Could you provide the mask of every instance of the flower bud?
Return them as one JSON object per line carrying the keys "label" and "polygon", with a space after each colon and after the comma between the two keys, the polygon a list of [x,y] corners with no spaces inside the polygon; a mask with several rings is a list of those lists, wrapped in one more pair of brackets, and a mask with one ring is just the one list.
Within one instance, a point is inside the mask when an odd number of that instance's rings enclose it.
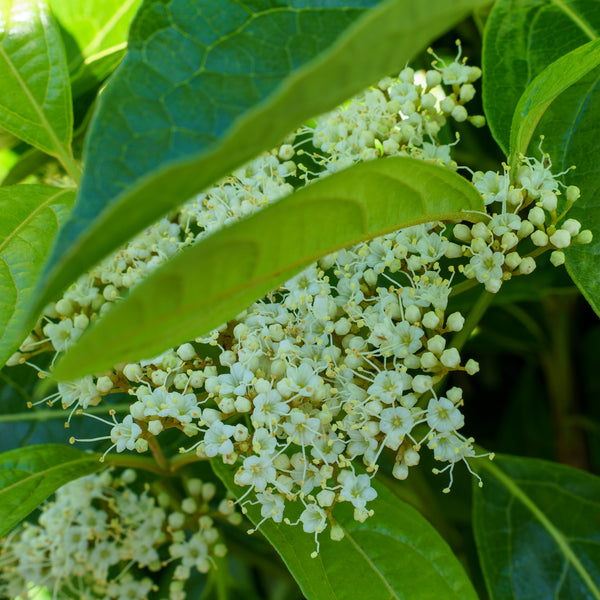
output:
{"label": "flower bud", "polygon": [[527,220],[523,220],[517,233],[519,239],[523,239],[531,235],[535,228],[531,222]]}
{"label": "flower bud", "polygon": [[479,363],[473,359],[469,359],[465,365],[465,370],[469,375],[473,375],[477,373],[479,370]]}
{"label": "flower bud", "polygon": [[516,246],[519,240],[518,236],[514,232],[510,231],[506,232],[502,235],[501,242],[502,247],[508,250]]}
{"label": "flower bud", "polygon": [[511,252],[506,256],[505,260],[505,264],[509,269],[513,269],[517,268],[520,264],[522,259],[521,259],[520,255],[516,252]]}
{"label": "flower bud", "polygon": [[550,241],[554,247],[561,249],[568,247],[571,243],[571,237],[568,231],[563,229],[559,229],[550,237]]}
{"label": "flower bud", "polygon": [[568,231],[571,237],[576,237],[579,233],[581,228],[581,224],[578,220],[574,219],[567,219],[562,225],[561,229]]}
{"label": "flower bud", "polygon": [[567,187],[566,194],[567,201],[572,203],[579,199],[580,195],[580,190],[577,186],[571,185]]}
{"label": "flower bud", "polygon": [[550,260],[551,264],[557,267],[565,263],[565,256],[564,252],[557,250],[556,250],[552,252],[550,256]]}
{"label": "flower bud", "polygon": [[421,318],[421,312],[418,306],[414,305],[411,305],[405,309],[405,318],[408,322],[413,323],[418,322]]}
{"label": "flower bud", "polygon": [[543,190],[540,197],[540,200],[545,210],[551,212],[556,210],[557,206],[557,197],[555,193],[550,190]]}
{"label": "flower bud", "polygon": [[423,317],[422,322],[423,326],[430,329],[434,329],[438,327],[440,323],[440,317],[433,311],[428,311]]}
{"label": "flower bud", "polygon": [[455,312],[450,315],[447,320],[446,325],[448,330],[456,332],[461,331],[464,325],[465,320],[463,316],[459,312]]}
{"label": "flower bud", "polygon": [[519,266],[519,273],[524,274],[529,274],[533,272],[536,268],[536,264],[534,258],[530,257],[526,257],[522,259],[522,260]]}
{"label": "flower bud", "polygon": [[110,377],[106,376],[101,376],[103,377],[98,378],[96,385],[97,390],[102,393],[109,393],[113,386],[113,383]]}
{"label": "flower bud", "polygon": [[575,241],[579,244],[587,244],[591,243],[593,239],[593,235],[591,231],[589,230],[582,230],[578,235]]}
{"label": "flower bud", "polygon": [[451,115],[454,120],[458,122],[464,122],[468,117],[468,113],[465,107],[461,105],[456,105],[452,111]]}
{"label": "flower bud", "polygon": [[527,219],[535,226],[540,227],[544,226],[545,220],[545,213],[541,207],[535,206],[529,211]]}
{"label": "flower bud", "polygon": [[536,230],[531,236],[531,240],[535,246],[542,247],[546,246],[548,243],[548,235],[544,231],[540,230]]}
{"label": "flower bud", "polygon": [[455,348],[451,348],[444,350],[440,358],[441,363],[448,368],[455,369],[460,363],[460,356],[459,351]]}
{"label": "flower bud", "polygon": [[123,373],[129,381],[139,381],[142,375],[142,369],[140,365],[135,363],[127,364],[123,369]]}
{"label": "flower bud", "polygon": [[190,361],[196,356],[196,352],[192,344],[186,343],[182,345],[177,349],[177,354],[182,360],[186,361]]}
{"label": "flower bud", "polygon": [[466,225],[461,223],[455,225],[453,229],[453,233],[454,237],[460,241],[466,242],[470,242],[472,238],[471,229]]}

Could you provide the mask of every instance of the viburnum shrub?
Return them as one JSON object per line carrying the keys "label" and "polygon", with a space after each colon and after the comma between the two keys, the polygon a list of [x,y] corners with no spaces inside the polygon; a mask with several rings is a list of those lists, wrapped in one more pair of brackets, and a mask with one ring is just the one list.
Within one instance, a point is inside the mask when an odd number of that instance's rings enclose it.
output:
{"label": "viburnum shrub", "polygon": [[592,473],[598,468],[594,383],[600,327],[572,281],[596,313],[600,297],[597,122],[600,14],[591,3],[480,1],[249,2],[189,0],[73,3],[0,0],[0,124],[4,130],[2,208],[2,396],[0,474],[0,590],[5,598],[306,598],[310,600],[365,598],[600,598],[600,483]]}

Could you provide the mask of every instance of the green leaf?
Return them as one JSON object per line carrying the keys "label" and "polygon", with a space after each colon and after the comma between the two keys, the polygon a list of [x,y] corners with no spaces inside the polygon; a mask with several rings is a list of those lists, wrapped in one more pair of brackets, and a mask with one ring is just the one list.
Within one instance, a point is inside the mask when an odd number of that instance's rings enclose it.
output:
{"label": "green leaf", "polygon": [[0,125],[9,132],[46,153],[69,160],[73,121],[69,76],[60,35],[54,21],[45,4],[34,0],[0,0],[0,88]]}
{"label": "green leaf", "polygon": [[531,81],[547,66],[568,52],[598,37],[600,29],[600,3],[582,0],[497,0],[486,24],[482,58],[484,77],[482,89],[484,112],[494,138],[507,156],[509,152],[510,130],[513,115],[521,96]]}
{"label": "green leaf", "polygon": [[[364,523],[355,521],[350,503],[344,503],[335,508],[334,517],[344,530],[345,536],[341,541],[334,542],[329,537],[328,529],[319,536],[320,552],[316,558],[309,557],[316,547],[313,535],[305,533],[300,526],[292,527],[269,520],[260,525],[260,530],[281,556],[308,600],[388,600],[429,600],[436,598],[447,600],[475,600],[477,596],[467,576],[446,542],[420,513],[395,495],[376,478],[371,482],[378,495],[369,505],[376,513]],[[237,486],[233,481],[234,470],[216,459],[210,464],[228,489],[238,499],[248,489]],[[259,507],[247,504],[248,516],[255,525],[262,520]]]}
{"label": "green leaf", "polygon": [[0,273],[0,296],[3,300],[0,304],[0,365],[4,364],[21,343],[35,322],[37,314],[24,323],[25,310],[34,300],[33,296],[38,278],[60,224],[64,222],[75,198],[75,190],[41,185],[18,185],[0,188]]}
{"label": "green leaf", "polygon": [[515,169],[518,165],[518,158],[520,154],[526,154],[535,130],[542,117],[552,102],[563,92],[600,64],[600,40],[597,39],[581,46],[563,56],[544,69],[527,87],[520,99],[512,119],[510,149],[511,163]]}
{"label": "green leaf", "polygon": [[40,290],[39,307],[59,294],[71,281],[145,227],[248,160],[276,144],[303,121],[335,106],[382,76],[401,67],[421,49],[463,17],[467,11],[487,0],[430,0],[427,4],[410,0],[302,0],[224,1],[150,0],[144,3],[132,24],[127,55],[101,95],[97,113],[86,142],[86,168],[79,198],[71,220],[60,236]]}
{"label": "green leaf", "polygon": [[61,486],[72,480],[101,470],[105,467],[99,460],[99,455],[86,453],[71,447],[57,444],[45,444],[16,449],[0,454],[0,537],[7,533]]}
{"label": "green leaf", "polygon": [[474,508],[473,519],[475,535],[483,571],[492,600],[599,599],[600,593],[600,479],[579,470],[540,460],[498,455],[495,460],[473,463],[483,478],[483,488],[474,487]]}
{"label": "green leaf", "polygon": [[320,256],[337,249],[420,222],[464,218],[463,210],[483,210],[482,198],[470,183],[445,167],[406,157],[391,157],[360,164],[313,183],[245,219],[207,237],[178,255],[154,272],[132,291],[126,300],[115,306],[64,355],[55,373],[57,378],[72,379],[90,372],[99,372],[119,362],[137,360],[155,355],[177,344],[204,334],[226,322]]}
{"label": "green leaf", "polygon": [[69,71],[75,78],[85,69],[88,63],[103,55],[105,56],[121,50],[126,43],[131,22],[142,0],[79,0],[75,3],[71,0],[49,0],[50,5],[57,20],[63,31],[63,37]]}
{"label": "green leaf", "polygon": [[600,316],[600,278],[598,272],[600,261],[600,149],[597,142],[600,136],[600,67],[597,67],[565,92],[548,108],[538,128],[539,133],[545,133],[544,150],[549,153],[553,161],[553,167],[558,171],[565,171],[575,164],[576,168],[568,171],[564,177],[565,183],[576,185],[581,189],[581,197],[569,212],[567,217],[578,219],[582,224],[583,229],[589,229],[593,232],[594,238],[591,244],[570,247],[565,250],[568,271],[573,280],[596,313]]}

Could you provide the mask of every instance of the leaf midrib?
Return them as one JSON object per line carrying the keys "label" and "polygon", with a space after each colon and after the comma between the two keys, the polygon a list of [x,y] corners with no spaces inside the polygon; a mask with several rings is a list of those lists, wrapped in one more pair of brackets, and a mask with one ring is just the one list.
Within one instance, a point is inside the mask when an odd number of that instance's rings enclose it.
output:
{"label": "leaf midrib", "polygon": [[593,595],[596,600],[600,600],[600,591],[562,533],[538,507],[528,495],[507,475],[498,467],[490,462],[486,461],[481,465],[490,472],[500,483],[504,485],[511,495],[522,503],[533,515],[550,535],[553,539],[567,560],[579,575]]}
{"label": "leaf midrib", "polygon": [[0,255],[4,249],[39,213],[46,208],[47,208],[57,200],[67,193],[71,192],[71,189],[65,188],[52,195],[37,206],[34,210],[30,212],[22,222],[6,237],[4,241],[0,242]]}
{"label": "leaf midrib", "polygon": [[[11,59],[7,54],[2,44],[0,44],[0,55],[3,58],[19,84],[32,107],[33,107],[39,118],[42,125],[54,146],[57,157],[60,157],[67,153],[63,144],[58,138],[55,131],[48,121],[44,112],[31,93],[28,87],[18,71],[15,67]],[[45,29],[44,31],[44,39],[45,37]]]}
{"label": "leaf midrib", "polygon": [[598,35],[589,25],[562,0],[551,0],[552,4],[553,3],[569,17],[581,30],[587,36],[592,40],[597,39]]}

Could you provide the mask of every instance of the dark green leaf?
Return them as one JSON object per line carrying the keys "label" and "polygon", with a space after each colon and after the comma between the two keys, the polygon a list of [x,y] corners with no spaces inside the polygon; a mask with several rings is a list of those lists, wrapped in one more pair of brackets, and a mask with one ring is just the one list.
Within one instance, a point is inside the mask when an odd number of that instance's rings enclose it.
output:
{"label": "dark green leaf", "polygon": [[600,599],[600,479],[584,472],[568,467],[540,460],[498,455],[493,462],[483,461],[472,464],[480,470],[484,484],[483,488],[474,487],[474,529],[482,567],[492,600]]}
{"label": "dark green leaf", "polygon": [[543,70],[527,87],[520,99],[512,119],[510,149],[511,163],[514,167],[518,166],[518,159],[520,154],[526,154],[535,130],[540,120],[552,102],[563,92],[600,64],[600,40],[597,39],[581,46],[558,59]]}
{"label": "dark green leaf", "polygon": [[72,480],[101,470],[104,466],[99,461],[99,455],[85,453],[68,446],[49,444],[21,448],[0,454],[0,537],[8,532],[61,486]]}
{"label": "dark green leaf", "polygon": [[[380,482],[373,480],[372,484],[379,496],[368,505],[375,511],[375,515],[362,524],[354,520],[352,510],[347,503],[336,508],[334,516],[346,534],[340,542],[330,541],[327,529],[319,536],[320,552],[316,558],[309,557],[315,549],[314,535],[303,532],[301,526],[292,527],[269,520],[260,525],[260,530],[281,556],[308,600],[381,600],[385,599],[410,600],[430,600],[434,598],[464,600],[475,600],[477,596],[460,564],[446,543],[418,511],[402,501]],[[247,490],[232,483],[234,470],[214,459],[211,464],[228,489],[238,498]],[[248,505],[248,516],[255,525],[261,520],[260,507]]]}
{"label": "dark green leaf", "polygon": [[34,324],[37,314],[24,323],[25,309],[34,301],[33,296],[38,277],[60,224],[64,221],[75,198],[74,190],[69,189],[38,185],[19,185],[0,188],[0,263],[0,296],[2,300],[0,304],[0,366],[4,363],[17,348]]}
{"label": "dark green leaf", "polygon": [[486,0],[430,0],[427,4],[410,0],[311,0],[266,0],[255,2],[199,0],[192,5],[188,0],[151,0],[144,3],[132,25],[127,56],[104,91],[86,145],[86,169],[77,206],[54,251],[40,295],[40,306],[52,299],[75,278],[135,234],[242,163],[273,146],[305,119],[332,108],[381,76],[401,67],[424,46]]}
{"label": "dark green leaf", "polygon": [[0,123],[4,129],[45,152],[61,158],[69,157],[73,122],[70,86],[64,51],[59,33],[45,3],[32,0],[0,0],[0,110]]}
{"label": "dark green leaf", "polygon": [[600,279],[598,266],[600,262],[600,149],[597,142],[600,132],[600,68],[597,67],[565,92],[548,108],[538,128],[539,133],[545,133],[544,150],[549,153],[557,171],[565,171],[572,166],[577,166],[564,175],[565,183],[577,185],[581,190],[581,197],[569,212],[567,217],[579,219],[584,229],[589,229],[593,232],[594,238],[591,244],[569,247],[565,252],[567,259],[567,267],[570,275],[594,310],[600,317]]}
{"label": "dark green leaf", "polygon": [[209,236],[182,252],[152,274],[135,289],[125,301],[114,307],[64,355],[55,374],[57,378],[72,379],[90,372],[99,372],[121,361],[132,361],[153,356],[177,344],[207,333],[230,319],[323,254],[419,222],[464,218],[463,210],[483,210],[482,198],[470,183],[445,167],[406,157],[393,157],[363,163],[315,182],[246,219]]}
{"label": "dark green leaf", "polygon": [[600,30],[600,3],[586,0],[497,0],[486,24],[482,58],[484,75],[483,86],[483,102],[486,119],[495,139],[508,157],[509,150],[510,130],[513,115],[520,97],[529,83],[547,66],[568,52],[589,41],[597,38]]}

